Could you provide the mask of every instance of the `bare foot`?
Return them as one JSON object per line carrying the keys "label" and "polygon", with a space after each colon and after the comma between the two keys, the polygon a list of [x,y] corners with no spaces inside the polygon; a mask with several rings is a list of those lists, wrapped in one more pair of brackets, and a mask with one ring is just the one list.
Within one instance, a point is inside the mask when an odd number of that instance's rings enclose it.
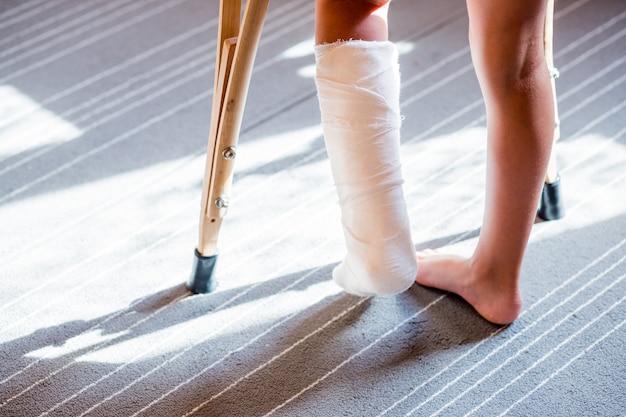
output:
{"label": "bare foot", "polygon": [[418,264],[418,273],[415,281],[422,285],[452,292],[462,297],[485,319],[495,324],[508,324],[514,321],[521,311],[522,299],[517,283],[517,277],[494,273],[482,272],[478,271],[472,260],[458,256],[439,253],[435,251],[417,252]]}

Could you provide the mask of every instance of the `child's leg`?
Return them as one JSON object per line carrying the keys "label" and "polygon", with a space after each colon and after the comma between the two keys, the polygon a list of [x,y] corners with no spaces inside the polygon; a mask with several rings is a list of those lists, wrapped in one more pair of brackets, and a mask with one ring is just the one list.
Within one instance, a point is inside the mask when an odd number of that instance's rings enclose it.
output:
{"label": "child's leg", "polygon": [[399,76],[397,52],[394,45],[387,40],[386,7],[374,7],[371,2],[352,0],[317,0],[317,68],[316,79],[326,146],[340,203],[347,254],[344,260],[333,272],[334,280],[347,291],[359,295],[390,295],[404,291],[413,284],[416,273],[416,265],[400,170],[400,147]]}
{"label": "child's leg", "polygon": [[387,11],[389,0],[316,0],[316,23],[315,32],[316,44],[333,43],[339,40],[348,40],[352,39],[368,41],[384,41],[388,40],[387,17]]}
{"label": "child's leg", "polygon": [[522,260],[533,223],[551,149],[554,121],[550,79],[543,52],[543,29],[546,0],[467,0],[470,22],[470,41],[473,61],[486,104],[488,132],[487,174],[485,213],[477,248],[470,259],[441,255],[421,254],[417,282],[457,293],[466,299],[485,318],[496,323],[510,323],[517,317],[521,308],[521,298],[518,282]]}

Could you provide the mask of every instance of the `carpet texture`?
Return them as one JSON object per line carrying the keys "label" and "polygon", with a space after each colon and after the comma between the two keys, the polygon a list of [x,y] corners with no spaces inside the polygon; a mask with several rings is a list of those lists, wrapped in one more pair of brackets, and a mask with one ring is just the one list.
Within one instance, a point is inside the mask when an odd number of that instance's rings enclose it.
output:
{"label": "carpet texture", "polygon": [[[557,147],[567,214],[561,221],[535,223],[522,274],[524,309],[518,320],[506,328],[487,323],[457,296],[416,286],[394,298],[360,298],[344,294],[331,281],[331,269],[344,257],[337,203],[319,124],[319,112],[313,79],[313,0],[272,0],[259,49],[242,128],[231,205],[219,237],[218,292],[193,296],[185,289],[197,240],[198,214],[212,94],[218,0],[3,0],[0,4],[0,232],[0,416],[435,416],[626,416],[626,3],[622,0],[558,0],[556,6],[555,45],[562,138]],[[415,246],[469,254],[476,242],[482,216],[485,138],[484,109],[469,57],[465,3],[457,1],[394,0],[391,9],[391,37],[399,46],[402,77],[402,158]]]}

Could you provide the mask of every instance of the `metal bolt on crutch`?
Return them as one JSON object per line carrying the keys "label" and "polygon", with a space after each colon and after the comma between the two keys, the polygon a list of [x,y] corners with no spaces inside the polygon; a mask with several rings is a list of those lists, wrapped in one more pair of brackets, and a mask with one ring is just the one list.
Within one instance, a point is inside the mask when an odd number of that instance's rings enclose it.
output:
{"label": "metal bolt on crutch", "polygon": [[194,293],[206,293],[212,291],[215,287],[213,276],[218,255],[217,244],[218,236],[222,221],[227,212],[237,144],[254,61],[263,25],[269,4],[269,0],[247,0],[243,16],[241,18],[242,0],[220,0],[217,53],[211,117],[200,213],[199,242],[196,249],[193,268],[186,286]]}

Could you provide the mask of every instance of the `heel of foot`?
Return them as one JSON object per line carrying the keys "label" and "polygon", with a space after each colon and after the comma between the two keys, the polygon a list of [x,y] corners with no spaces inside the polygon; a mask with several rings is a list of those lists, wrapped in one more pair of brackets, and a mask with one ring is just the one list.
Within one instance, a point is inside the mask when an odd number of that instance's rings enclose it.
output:
{"label": "heel of foot", "polygon": [[356,265],[348,260],[345,260],[333,270],[333,280],[348,293],[359,296],[390,296],[399,294],[405,291],[413,285],[417,271],[417,267],[416,263],[404,262],[394,265],[389,265],[381,264],[372,269],[360,264]]}

